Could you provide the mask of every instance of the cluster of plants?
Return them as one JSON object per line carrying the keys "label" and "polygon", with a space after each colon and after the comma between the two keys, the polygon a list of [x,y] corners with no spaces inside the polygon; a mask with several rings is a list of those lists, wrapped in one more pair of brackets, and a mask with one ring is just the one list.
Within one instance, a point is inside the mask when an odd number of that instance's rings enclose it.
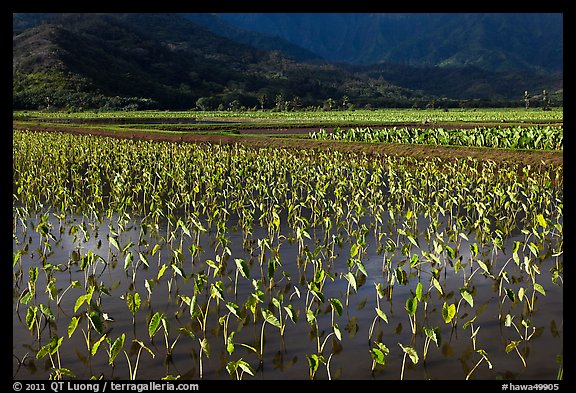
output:
{"label": "cluster of plants", "polygon": [[[301,379],[346,377],[346,370],[337,362],[355,335],[365,335],[362,347],[367,376],[403,379],[426,365],[426,360],[460,333],[468,344],[460,359],[463,379],[473,378],[483,369],[503,373],[511,362],[530,370],[530,346],[548,325],[559,335],[556,323],[542,318],[537,303],[563,285],[563,166],[528,166],[470,159],[448,160],[382,156],[314,150],[254,149],[236,145],[194,145],[110,139],[90,136],[13,131],[13,256],[14,330],[27,330],[27,342],[14,345],[14,378],[33,376],[39,363],[52,379],[86,377],[136,379],[155,370],[164,378],[248,378],[262,376],[294,345],[308,366]],[[502,343],[482,334],[486,325],[500,324]],[[484,310],[493,305],[498,315],[485,315]],[[556,376],[562,378],[561,352]],[[479,291],[491,290],[488,301]],[[411,328],[400,335],[402,323]],[[506,364],[496,361],[505,353]],[[269,348],[282,348],[271,354]]]}
{"label": "cluster of plants", "polygon": [[516,149],[563,150],[563,126],[540,126],[487,127],[478,127],[462,129],[429,128],[407,127],[373,128],[369,127],[361,128],[360,127],[347,129],[337,127],[331,133],[323,129],[309,133],[311,139],[332,140],[341,140],[351,142],[390,143],[403,143],[441,145],[464,146]]}
{"label": "cluster of plants", "polygon": [[130,112],[120,111],[91,111],[69,112],[23,111],[13,111],[13,118],[21,120],[48,119],[55,119],[59,120],[68,119],[74,120],[81,119],[101,119],[127,120],[152,119],[160,120],[181,119],[222,120],[249,122],[268,123],[276,122],[298,124],[338,123],[343,124],[372,124],[419,123],[427,120],[433,123],[450,122],[498,123],[505,122],[563,122],[563,108],[554,108],[550,111],[544,112],[539,110],[490,108],[466,109],[456,109],[448,111],[437,110],[405,109],[391,108],[385,109],[336,111],[308,111],[304,110],[292,112],[273,112],[265,110],[240,112],[242,111],[135,111]]}

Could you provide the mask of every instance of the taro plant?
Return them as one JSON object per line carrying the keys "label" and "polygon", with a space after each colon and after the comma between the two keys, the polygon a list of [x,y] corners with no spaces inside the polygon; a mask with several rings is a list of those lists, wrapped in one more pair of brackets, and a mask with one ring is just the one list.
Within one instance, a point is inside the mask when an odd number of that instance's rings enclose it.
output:
{"label": "taro plant", "polygon": [[398,344],[403,351],[403,356],[401,372],[400,376],[400,380],[403,380],[405,367],[406,357],[408,356],[414,365],[418,364],[419,358],[417,351],[414,348],[409,346],[405,346],[400,343],[398,343]]}

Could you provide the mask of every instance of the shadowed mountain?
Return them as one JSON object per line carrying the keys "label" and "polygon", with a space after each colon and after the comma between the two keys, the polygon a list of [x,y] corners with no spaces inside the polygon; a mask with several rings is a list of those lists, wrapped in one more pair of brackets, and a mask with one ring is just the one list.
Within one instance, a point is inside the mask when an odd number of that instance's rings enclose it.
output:
{"label": "shadowed mountain", "polygon": [[562,90],[562,74],[546,75],[529,71],[519,73],[485,71],[478,68],[453,68],[450,72],[438,67],[419,67],[387,63],[368,66],[323,63],[307,51],[268,36],[260,40],[255,32],[242,42],[232,37],[241,30],[222,27],[228,33],[216,34],[181,14],[13,14],[13,103],[15,108],[121,109],[152,108],[179,109],[208,109],[273,108],[284,110],[313,106],[328,109],[341,106],[340,102],[347,101],[346,107],[373,107],[422,105],[434,98],[448,99],[520,100],[524,90]]}

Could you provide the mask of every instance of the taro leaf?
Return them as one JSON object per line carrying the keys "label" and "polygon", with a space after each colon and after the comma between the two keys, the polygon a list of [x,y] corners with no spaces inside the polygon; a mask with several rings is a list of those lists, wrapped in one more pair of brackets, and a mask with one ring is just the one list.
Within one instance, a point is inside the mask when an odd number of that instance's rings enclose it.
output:
{"label": "taro leaf", "polygon": [[465,329],[472,324],[476,320],[478,315],[475,316],[471,319],[467,321],[463,324],[462,328]]}
{"label": "taro leaf", "polygon": [[406,272],[399,266],[395,269],[395,271],[396,277],[399,283],[402,284],[406,284],[408,281]]}
{"label": "taro leaf", "polygon": [[237,362],[237,366],[239,367],[245,372],[253,376],[255,375],[255,371],[253,369],[250,365],[250,364],[245,361],[241,359],[240,358]]}
{"label": "taro leaf", "polygon": [[228,336],[226,340],[226,349],[229,355],[230,355],[234,352],[235,348],[234,342],[233,339],[235,332],[236,331],[232,331]]}
{"label": "taro leaf", "polygon": [[328,300],[332,306],[332,307],[336,312],[338,316],[342,316],[343,306],[340,300],[336,298],[329,298]]}
{"label": "taro leaf", "polygon": [[417,300],[413,297],[411,297],[406,300],[405,308],[408,313],[410,316],[414,316],[415,313],[417,309],[417,304],[418,304]]}
{"label": "taro leaf", "polygon": [[21,250],[16,251],[18,252],[13,252],[13,268],[17,263],[19,259],[20,261],[21,254]]}
{"label": "taro leaf", "polygon": [[128,268],[132,263],[134,258],[132,252],[128,252],[126,255],[124,263],[124,270],[127,270]]}
{"label": "taro leaf", "polygon": [[534,283],[534,289],[539,292],[545,296],[546,296],[545,290],[544,289],[542,285],[538,283]]}
{"label": "taro leaf", "polygon": [[38,307],[36,306],[31,306],[27,309],[26,318],[26,324],[29,330],[32,330],[35,322],[36,322]]}
{"label": "taro leaf", "polygon": [[516,296],[512,289],[506,288],[506,293],[509,299],[513,302],[515,302],[516,298]]}
{"label": "taro leaf", "polygon": [[56,336],[52,336],[49,343],[41,347],[36,356],[37,359],[40,359],[44,357],[48,354],[52,355],[56,353],[61,345],[62,341],[63,341],[63,337],[57,338]]}
{"label": "taro leaf", "polygon": [[471,294],[466,288],[460,288],[460,292],[464,300],[473,308],[474,306],[473,296]]}
{"label": "taro leaf", "polygon": [[412,243],[415,247],[420,248],[418,243],[418,239],[413,237],[409,235],[407,235],[408,240]]}
{"label": "taro leaf", "polygon": [[45,315],[47,319],[55,319],[55,317],[53,313],[49,307],[43,304],[40,304],[39,307],[41,312]]}
{"label": "taro leaf", "polygon": [[103,326],[102,321],[99,314],[95,311],[92,311],[89,316],[89,319],[92,325],[96,331],[100,334],[102,334],[103,330]]}
{"label": "taro leaf", "polygon": [[57,368],[53,369],[53,372],[57,373],[60,376],[66,376],[71,378],[72,379],[77,379],[76,375],[69,369],[60,367],[62,368]]}
{"label": "taro leaf", "polygon": [[177,330],[182,333],[185,334],[190,337],[193,338],[195,337],[194,333],[188,329],[183,327],[181,327]]}
{"label": "taro leaf", "polygon": [[441,341],[440,330],[438,327],[432,328],[423,327],[425,334],[430,340],[434,341],[437,347],[439,348],[441,344]]}
{"label": "taro leaf", "polygon": [[200,340],[199,339],[202,352],[209,358],[210,356],[210,346],[208,340],[205,338],[204,338]]}
{"label": "taro leaf", "polygon": [[153,359],[155,356],[155,354],[149,348],[144,345],[144,343],[138,340],[134,339],[133,342],[138,344],[142,348],[146,350],[151,356]]}
{"label": "taro leaf", "polygon": [[358,254],[359,250],[360,247],[358,243],[354,243],[356,244],[353,244],[350,250],[350,257],[353,258]]}
{"label": "taro leaf", "polygon": [[149,324],[148,329],[149,335],[151,339],[153,336],[159,328],[163,316],[160,312],[156,312],[152,317]]}
{"label": "taro leaf", "polygon": [[378,308],[375,308],[377,315],[387,323],[388,323],[387,314],[386,316],[385,312]]}
{"label": "taro leaf", "polygon": [[160,250],[162,246],[159,244],[161,243],[157,243],[153,248],[151,252],[151,255],[154,256],[158,250]]}
{"label": "taro leaf", "polygon": [[445,301],[442,308],[442,316],[446,324],[450,323],[456,314],[456,309],[455,304],[452,304],[448,305]]}
{"label": "taro leaf", "polygon": [[487,265],[482,261],[481,260],[477,260],[477,262],[484,271],[490,276],[492,276]]}
{"label": "taro leaf", "polygon": [[545,228],[547,227],[547,223],[545,219],[542,214],[538,214],[536,217],[539,225]]}
{"label": "taro leaf", "polygon": [[36,267],[30,267],[29,270],[29,282],[33,284],[36,283],[38,276],[38,268]]}
{"label": "taro leaf", "polygon": [[508,353],[515,349],[522,341],[523,340],[520,340],[516,341],[511,341],[511,342],[507,344],[505,349],[506,353]]}
{"label": "taro leaf", "polygon": [[296,323],[297,321],[298,314],[296,313],[292,304],[287,305],[289,306],[285,306],[283,307],[289,317],[293,323]]}
{"label": "taro leaf", "polygon": [[473,257],[476,257],[479,251],[479,249],[477,243],[473,243],[470,247],[471,253]]}
{"label": "taro leaf", "polygon": [[333,327],[335,336],[336,336],[339,341],[343,340],[342,339],[342,336],[341,331],[337,323],[334,323]]}
{"label": "taro leaf", "polygon": [[168,267],[168,265],[164,264],[163,264],[161,268],[160,268],[158,273],[157,275],[157,279],[160,280],[160,279],[163,275],[165,271]]}
{"label": "taro leaf", "polygon": [[143,262],[146,267],[149,267],[149,264],[147,258],[140,252],[138,252],[139,257],[141,262]]}
{"label": "taro leaf", "polygon": [[310,372],[311,370],[311,374],[315,374],[321,362],[324,363],[325,361],[323,355],[312,354],[310,355],[306,355],[308,360],[309,366]]}
{"label": "taro leaf", "polygon": [[448,245],[444,245],[450,259],[455,260],[456,258],[456,253],[454,249]]}
{"label": "taro leaf", "polygon": [[419,259],[418,254],[413,254],[410,261],[410,268],[413,268],[418,265],[417,264]]}
{"label": "taro leaf", "polygon": [[352,287],[355,291],[357,290],[357,286],[356,279],[353,273],[349,271],[345,275],[345,277],[348,281]]}
{"label": "taro leaf", "polygon": [[250,274],[250,271],[248,265],[243,259],[237,258],[234,260],[236,264],[236,268],[238,269],[244,278],[248,279]]}
{"label": "taro leaf", "polygon": [[533,255],[537,258],[538,258],[539,254],[538,246],[535,243],[531,242],[528,245],[529,248]]}
{"label": "taro leaf", "polygon": [[211,284],[210,289],[211,298],[212,297],[217,298],[223,301],[224,301],[223,294],[222,296],[223,290],[223,285],[221,281],[217,281],[217,282]]}
{"label": "taro leaf", "polygon": [[24,291],[26,293],[21,297],[20,302],[23,304],[28,304],[31,300],[34,294],[34,287],[32,287],[30,291],[27,287]]}
{"label": "taro leaf", "polygon": [[79,318],[77,317],[72,317],[67,329],[69,338],[72,336],[75,331],[77,327],[79,322]]}
{"label": "taro leaf", "polygon": [[417,286],[416,287],[415,293],[415,297],[418,301],[422,301],[422,298],[423,286],[421,282],[418,282]]}
{"label": "taro leaf", "polygon": [[406,219],[408,219],[409,220],[412,216],[413,213],[409,208],[406,213]]}
{"label": "taro leaf", "polygon": [[100,339],[93,344],[91,351],[92,356],[95,356],[101,344],[107,337],[107,335],[105,334],[103,335],[102,335]]}
{"label": "taro leaf", "polygon": [[370,351],[372,358],[374,361],[375,362],[382,365],[385,365],[385,354],[378,348],[371,348]]}
{"label": "taro leaf", "polygon": [[267,309],[261,309],[262,314],[265,320],[265,321],[278,328],[281,329],[281,324],[277,318],[272,312]]}
{"label": "taro leaf", "polygon": [[513,317],[509,314],[507,314],[505,318],[505,327],[508,327],[512,326],[512,321]]}
{"label": "taro leaf", "polygon": [[120,247],[117,241],[114,237],[110,236],[108,236],[108,240],[110,244],[111,244],[119,250],[117,251],[120,251]]}
{"label": "taro leaf", "polygon": [[364,265],[361,261],[360,259],[355,259],[355,262],[359,270],[366,276],[368,276],[367,270],[366,270]]}
{"label": "taro leaf", "polygon": [[138,292],[137,292],[133,294],[129,292],[126,296],[126,300],[129,311],[133,314],[135,314],[139,309],[141,305],[141,301],[140,296]]}
{"label": "taro leaf", "polygon": [[240,317],[238,314],[239,306],[232,302],[228,302],[227,301],[226,306],[230,312],[236,316],[237,318],[241,318]]}
{"label": "taro leaf", "polygon": [[525,289],[522,287],[520,287],[518,291],[518,297],[519,301],[523,301],[523,300],[525,293]]}
{"label": "taro leaf", "polygon": [[431,278],[432,283],[434,286],[438,291],[441,295],[443,295],[443,291],[441,286],[438,280],[434,277]]}
{"label": "taro leaf", "polygon": [[417,364],[419,359],[418,355],[415,349],[411,347],[407,346],[403,346],[401,343],[397,343],[410,358],[413,363],[413,364]]}
{"label": "taro leaf", "polygon": [[171,264],[170,267],[180,276],[184,278],[184,273],[182,269],[177,265],[175,264]]}
{"label": "taro leaf", "polygon": [[316,317],[314,313],[311,309],[307,309],[306,311],[306,315],[307,321],[311,326],[316,320]]}

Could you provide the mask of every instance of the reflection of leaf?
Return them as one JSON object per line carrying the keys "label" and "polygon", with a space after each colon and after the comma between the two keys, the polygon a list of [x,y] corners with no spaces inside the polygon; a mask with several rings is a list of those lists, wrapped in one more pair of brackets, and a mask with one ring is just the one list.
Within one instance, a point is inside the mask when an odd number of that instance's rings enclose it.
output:
{"label": "reflection of leaf", "polygon": [[559,337],[559,332],[557,328],[557,326],[555,320],[551,320],[550,327],[550,331],[553,337]]}

